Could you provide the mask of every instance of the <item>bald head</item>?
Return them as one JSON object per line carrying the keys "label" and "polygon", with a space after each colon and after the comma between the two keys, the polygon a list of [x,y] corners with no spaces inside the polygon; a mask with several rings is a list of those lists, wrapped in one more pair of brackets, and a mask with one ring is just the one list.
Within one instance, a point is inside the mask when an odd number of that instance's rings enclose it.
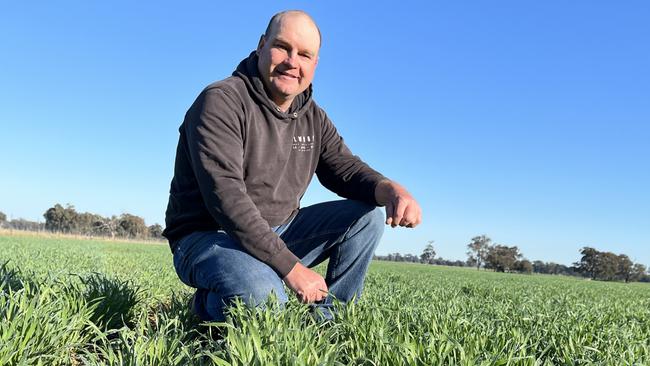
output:
{"label": "bald head", "polygon": [[286,10],[288,11],[283,11],[276,14],[271,18],[264,33],[264,37],[268,39],[272,38],[275,33],[279,30],[283,21],[288,18],[299,17],[306,18],[313,26],[316,30],[318,34],[319,40],[319,47],[322,42],[322,38],[320,30],[311,16],[305,12],[300,10]]}
{"label": "bald head", "polygon": [[261,36],[256,52],[258,59],[258,70],[271,100],[283,111],[288,110],[294,98],[306,90],[311,84],[318,61],[321,40],[318,28],[311,17],[302,11],[287,11],[276,14],[270,21],[265,34]]}

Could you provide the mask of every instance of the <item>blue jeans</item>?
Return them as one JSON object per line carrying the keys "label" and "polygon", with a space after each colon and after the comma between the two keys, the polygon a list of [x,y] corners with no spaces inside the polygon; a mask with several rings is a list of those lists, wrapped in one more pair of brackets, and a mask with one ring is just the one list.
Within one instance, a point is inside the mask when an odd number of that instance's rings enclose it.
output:
{"label": "blue jeans", "polygon": [[[383,232],[384,216],[381,209],[362,202],[351,200],[343,200],[321,203],[300,209],[292,221],[272,228],[306,267],[313,267],[329,258],[325,280],[332,295],[340,301],[347,302],[361,295],[366,272]],[[173,255],[174,267],[182,282],[197,289],[193,303],[194,310],[202,320],[224,321],[224,309],[236,298],[240,298],[249,306],[262,305],[273,291],[282,304],[288,300],[281,278],[271,267],[252,256],[235,240],[223,231],[203,231],[191,233],[178,241]],[[326,317],[332,317],[329,308],[333,299],[329,296],[317,305]]]}

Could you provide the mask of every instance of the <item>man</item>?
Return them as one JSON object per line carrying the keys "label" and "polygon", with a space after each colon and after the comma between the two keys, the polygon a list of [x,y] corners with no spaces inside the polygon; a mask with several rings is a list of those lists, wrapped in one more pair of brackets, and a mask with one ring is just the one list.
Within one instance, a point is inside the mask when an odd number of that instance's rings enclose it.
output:
{"label": "man", "polygon": [[[321,40],[320,32],[312,18],[302,11],[287,11],[275,15],[271,20],[255,51],[241,62],[231,77],[208,86],[199,96],[188,111],[181,127],[164,234],[169,240],[178,277],[187,285],[197,288],[192,307],[202,320],[224,320],[224,307],[237,297],[252,306],[261,305],[273,292],[282,303],[287,301],[284,285],[293,291],[301,302],[316,304],[327,318],[333,315],[326,310],[333,300],[350,301],[361,294],[366,271],[383,231],[384,216],[377,206],[387,206],[385,223],[392,226],[415,227],[421,222],[421,209],[410,194],[398,184],[385,178],[351,153],[322,109],[313,101],[311,84],[317,64]],[[299,202],[315,172],[323,186],[348,199],[299,208]],[[309,268],[327,259],[329,263],[325,278]]]}

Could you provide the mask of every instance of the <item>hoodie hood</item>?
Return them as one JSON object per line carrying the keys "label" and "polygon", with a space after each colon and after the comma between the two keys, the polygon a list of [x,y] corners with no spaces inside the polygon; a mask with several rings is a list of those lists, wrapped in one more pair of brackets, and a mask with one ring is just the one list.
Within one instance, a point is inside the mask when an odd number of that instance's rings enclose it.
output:
{"label": "hoodie hood", "polygon": [[288,119],[297,118],[307,110],[312,100],[312,84],[300,95],[296,96],[287,112],[282,112],[274,102],[269,98],[269,94],[261,78],[258,68],[258,56],[254,50],[248,57],[241,61],[232,75],[241,78],[245,83],[251,95],[261,104],[270,110],[277,118],[284,119]]}

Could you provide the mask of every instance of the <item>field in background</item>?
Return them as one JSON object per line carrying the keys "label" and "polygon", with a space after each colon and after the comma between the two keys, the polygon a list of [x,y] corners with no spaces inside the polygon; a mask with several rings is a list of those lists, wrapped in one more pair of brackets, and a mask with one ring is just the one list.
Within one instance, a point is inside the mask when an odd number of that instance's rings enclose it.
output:
{"label": "field in background", "polygon": [[51,237],[0,235],[0,364],[114,364],[137,365],[232,364],[325,365],[372,364],[472,365],[609,364],[613,365],[650,364],[650,286],[646,284],[604,283],[557,276],[502,274],[468,269],[385,262],[372,262],[363,299],[358,305],[342,308],[336,321],[323,324],[313,321],[306,307],[292,300],[283,311],[271,305],[266,310],[233,309],[233,316],[223,324],[199,324],[188,311],[187,302],[192,291],[178,281],[171,265],[171,253],[166,245],[139,244]]}

